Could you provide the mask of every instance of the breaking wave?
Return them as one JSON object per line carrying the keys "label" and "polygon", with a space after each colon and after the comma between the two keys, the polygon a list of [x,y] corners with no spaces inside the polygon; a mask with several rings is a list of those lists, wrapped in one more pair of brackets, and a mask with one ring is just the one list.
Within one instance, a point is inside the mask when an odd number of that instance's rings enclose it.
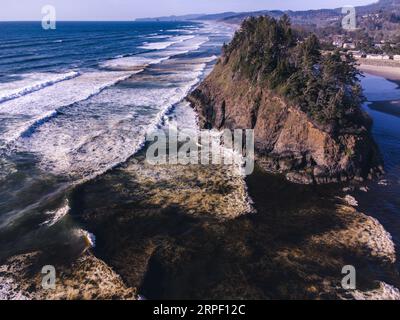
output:
{"label": "breaking wave", "polygon": [[4,93],[0,95],[0,103],[6,102],[6,101],[18,98],[24,95],[26,95],[44,88],[55,84],[59,82],[72,79],[79,76],[80,72],[72,71],[64,74],[58,74],[53,76],[48,79],[20,88],[13,89],[9,90],[6,88],[1,88]]}

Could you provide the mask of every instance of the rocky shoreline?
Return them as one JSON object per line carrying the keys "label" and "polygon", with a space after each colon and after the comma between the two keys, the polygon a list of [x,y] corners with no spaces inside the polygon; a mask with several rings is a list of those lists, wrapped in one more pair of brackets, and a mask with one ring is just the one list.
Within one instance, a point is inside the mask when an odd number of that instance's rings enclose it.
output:
{"label": "rocky shoreline", "polygon": [[0,265],[0,300],[107,300],[114,299],[133,300],[137,299],[136,289],[132,288],[128,288],[114,271],[102,261],[88,251],[84,253],[73,262],[56,264],[56,284],[55,289],[43,289],[41,282],[43,276],[38,268],[43,255],[43,252],[35,252],[12,257],[6,261],[4,265]]}
{"label": "rocky shoreline", "polygon": [[[1,299],[136,299],[141,295],[149,299],[376,299],[400,299],[398,272],[396,268],[396,251],[391,237],[377,220],[363,214],[347,204],[344,193],[335,199],[335,190],[292,184],[277,176],[267,175],[257,168],[255,173],[246,179],[249,195],[254,201],[255,214],[244,214],[247,210],[245,205],[234,215],[224,216],[224,210],[214,216],[209,215],[213,210],[203,206],[193,207],[189,204],[196,199],[196,192],[189,196],[184,204],[175,203],[173,195],[161,196],[164,208],[146,190],[130,189],[141,163],[133,165],[96,184],[89,184],[76,191],[77,200],[72,201],[73,215],[97,235],[98,243],[96,247],[85,251],[74,261],[54,262],[57,272],[56,290],[42,290],[41,285],[42,276],[38,267],[45,260],[42,253],[38,252],[12,257],[0,265]],[[344,290],[341,285],[343,265],[354,265],[357,272],[357,290]],[[122,198],[117,203],[105,202],[97,207],[90,204],[90,197],[104,189],[116,191]],[[226,190],[214,191],[223,193],[212,202],[223,204]],[[78,209],[73,203],[84,199],[86,205]],[[160,173],[164,174],[166,181],[171,181],[171,176],[160,167]],[[187,177],[186,183],[195,183],[196,179]],[[131,177],[122,183],[121,176]],[[185,175],[175,180],[181,182]]]}
{"label": "rocky shoreline", "polygon": [[371,134],[372,121],[362,108],[363,97],[356,60],[350,55],[345,55],[335,52],[323,56],[318,38],[314,34],[304,38],[295,37],[297,30],[292,28],[288,16],[283,16],[280,20],[264,17],[246,19],[229,44],[224,46],[222,55],[211,73],[187,98],[199,116],[200,126],[207,129],[254,129],[256,159],[260,167],[269,172],[282,174],[291,182],[306,184],[325,184],[338,182],[371,180],[383,174],[383,162],[378,148]]}
{"label": "rocky shoreline", "polygon": [[283,99],[264,89],[258,88],[247,81],[236,77],[229,66],[225,65],[221,60],[212,73],[188,98],[192,106],[199,114],[200,124],[203,128],[232,129],[241,128],[245,129],[254,128],[255,136],[256,159],[259,165],[268,172],[284,174],[289,181],[305,184],[321,184],[354,180],[361,181],[378,177],[384,172],[381,158],[377,147],[371,136],[370,131],[371,122],[366,114],[360,112],[360,117],[364,123],[359,129],[338,134],[333,134],[316,124],[295,105],[291,105]]}
{"label": "rocky shoreline", "polygon": [[[44,252],[25,253],[0,262],[1,299],[137,299],[139,295],[151,299],[400,299],[395,247],[390,236],[378,221],[357,211],[337,186],[294,185],[278,175],[271,175],[257,167],[254,173],[245,180],[228,166],[172,165],[150,166],[144,162],[144,150],[125,165],[76,189],[70,199],[70,214],[84,229],[96,235],[96,247],[82,246],[82,254],[71,261],[53,260],[57,275],[56,290],[42,290],[40,266],[50,263]],[[346,265],[354,265],[357,272],[357,290],[345,290],[341,287],[342,269]]]}

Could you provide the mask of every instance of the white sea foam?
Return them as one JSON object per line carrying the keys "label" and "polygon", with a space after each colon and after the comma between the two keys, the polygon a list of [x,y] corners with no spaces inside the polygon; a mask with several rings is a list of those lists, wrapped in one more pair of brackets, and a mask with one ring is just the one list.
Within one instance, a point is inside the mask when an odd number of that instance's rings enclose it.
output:
{"label": "white sea foam", "polygon": [[198,117],[194,109],[190,107],[190,103],[186,101],[182,101],[176,105],[172,111],[168,116],[164,124],[163,129],[167,129],[174,128],[178,131],[192,132],[195,134],[200,134],[198,122]]}
{"label": "white sea foam", "polygon": [[[168,129],[177,130],[180,132],[184,131],[193,137],[199,139],[200,137],[200,130],[199,130],[197,114],[195,112],[190,106],[188,102],[182,102],[176,106],[172,113],[168,118],[168,120],[163,127],[163,129]],[[220,154],[223,154],[224,162],[232,164],[232,173],[237,176],[245,177],[245,160],[240,152],[228,147],[224,146],[223,139],[224,132],[214,129],[209,131],[209,134],[213,148],[216,151]],[[201,142],[197,147],[202,147]]]}
{"label": "white sea foam", "polygon": [[192,30],[189,29],[191,28],[184,28],[180,29],[168,29],[168,32],[175,32],[184,33],[188,33],[192,31]]}
{"label": "white sea foam", "polygon": [[100,67],[108,70],[119,71],[142,70],[148,66],[153,64],[157,64],[165,60],[169,59],[169,56],[165,56],[160,58],[154,58],[143,56],[139,56],[126,57],[118,58],[106,61],[100,64]]}
{"label": "white sea foam", "polygon": [[168,35],[155,35],[146,37],[148,39],[167,39],[172,37]]}
{"label": "white sea foam", "polygon": [[[174,58],[175,56],[198,49],[209,40],[209,36],[174,36],[175,43],[166,49],[145,54],[113,59],[102,63],[101,67],[111,71],[89,72],[70,80],[61,82],[25,97],[4,103],[1,107],[2,112],[10,117],[10,125],[0,137],[8,142],[13,141],[12,147],[18,150],[35,153],[39,158],[41,168],[45,171],[72,177],[75,182],[90,179],[124,162],[144,146],[146,132],[150,132],[164,123],[167,118],[166,114],[179,102],[183,100],[191,89],[199,82],[205,71],[208,63],[216,59],[215,56],[203,58],[191,59]],[[128,80],[124,86],[119,87],[111,86],[119,81],[128,79],[133,73],[139,72],[148,66],[161,63],[164,67],[157,68],[157,73],[142,74]]]}
{"label": "white sea foam", "polygon": [[165,41],[167,42],[162,42],[146,43],[143,45],[138,48],[144,49],[151,50],[158,50],[165,49],[177,42],[171,41]]}
{"label": "white sea foam", "polygon": [[153,52],[147,54],[143,54],[143,56],[153,57],[152,58],[168,56],[170,58],[177,56],[186,54],[197,50],[210,39],[204,36],[200,36],[198,37],[191,37],[181,42],[176,43],[165,50],[161,50]]}
{"label": "white sea foam", "polygon": [[70,209],[69,204],[67,199],[65,203],[62,207],[61,207],[55,210],[45,212],[47,213],[45,214],[49,216],[49,219],[42,223],[41,225],[45,225],[49,227],[52,226],[62,219],[63,217],[67,215]]}
{"label": "white sea foam", "polygon": [[[88,100],[69,107],[61,114],[42,124],[30,135],[20,138],[17,145],[20,150],[33,152],[41,156],[40,165],[44,171],[70,176],[77,180],[87,180],[108,170],[125,161],[143,147],[145,140],[146,133],[151,132],[164,122],[166,113],[177,103],[182,100],[199,81],[206,64],[181,66],[177,59],[175,66],[168,66],[165,75],[150,76],[146,79],[139,77],[138,82],[149,81],[149,86],[135,86],[136,80],[132,79],[126,84],[133,83],[133,87],[113,87],[106,90]],[[171,70],[175,70],[175,86],[168,85],[152,87],[151,84],[169,82]]]}
{"label": "white sea foam", "polygon": [[174,37],[174,41],[170,41],[168,47],[164,41],[162,47],[160,43],[149,43],[148,49],[150,49],[150,45],[154,45],[153,49],[161,49],[152,53],[147,53],[139,54],[134,56],[118,58],[106,61],[100,64],[100,67],[106,69],[106,70],[121,71],[137,70],[139,68],[145,68],[150,65],[158,64],[175,56],[184,54],[199,49],[201,45],[208,41],[208,37],[200,36],[202,37],[188,36],[178,36]]}
{"label": "white sea foam", "polygon": [[67,106],[80,101],[85,100],[120,81],[126,79],[132,75],[132,72],[88,72],[78,77],[57,83],[53,85],[32,93],[13,100],[7,101],[0,105],[0,110],[5,127],[0,135],[0,141],[2,145],[6,145],[14,141],[23,135],[27,135],[36,126],[55,116],[60,108]]}
{"label": "white sea foam", "polygon": [[170,38],[169,37],[170,41],[159,42],[147,43],[139,48],[150,50],[160,50],[165,49],[175,44],[179,43],[195,38],[195,36],[178,36],[174,37]]}
{"label": "white sea foam", "polygon": [[89,248],[94,248],[96,245],[96,238],[94,234],[82,229],[80,231],[85,240],[85,241],[88,245]]}
{"label": "white sea foam", "polygon": [[36,74],[28,74],[21,76],[24,77],[20,80],[8,83],[4,83],[0,84],[0,104],[6,101],[14,99],[42,89],[49,86],[53,85],[59,82],[72,79],[79,76],[79,73],[75,71],[70,72],[61,74],[48,74],[44,73]]}
{"label": "white sea foam", "polygon": [[87,231],[88,230],[80,229],[75,229],[71,232],[74,237],[82,239],[85,242],[86,248],[85,250],[92,248],[94,248],[96,243],[96,238],[94,234]]}
{"label": "white sea foam", "polygon": [[206,36],[182,36],[182,38],[183,40],[178,43],[177,44],[177,48],[181,49],[185,49],[190,51],[197,50],[201,47],[200,46],[207,42],[210,39]]}

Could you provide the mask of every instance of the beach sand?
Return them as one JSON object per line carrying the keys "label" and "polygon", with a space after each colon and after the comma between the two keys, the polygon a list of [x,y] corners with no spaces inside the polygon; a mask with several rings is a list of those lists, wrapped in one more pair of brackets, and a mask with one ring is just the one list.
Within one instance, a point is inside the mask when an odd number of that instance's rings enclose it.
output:
{"label": "beach sand", "polygon": [[365,72],[373,75],[380,76],[392,81],[396,81],[396,82],[400,81],[400,63],[398,67],[394,66],[373,65],[362,63],[361,63],[359,67],[359,69],[363,72]]}

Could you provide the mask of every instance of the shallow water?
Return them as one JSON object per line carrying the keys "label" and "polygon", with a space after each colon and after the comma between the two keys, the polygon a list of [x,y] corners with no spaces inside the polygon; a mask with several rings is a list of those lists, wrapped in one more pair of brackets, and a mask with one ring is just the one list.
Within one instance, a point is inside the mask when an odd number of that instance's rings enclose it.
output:
{"label": "shallow water", "polygon": [[0,259],[22,252],[71,244],[72,248],[81,240],[80,225],[68,213],[70,206],[68,199],[75,186],[90,180],[125,162],[143,147],[146,133],[150,132],[168,120],[166,116],[212,68],[223,42],[229,40],[233,30],[229,27],[195,23],[166,22],[158,23],[60,23],[56,31],[46,32],[36,23],[0,23],[0,167],[0,227],[1,233]]}
{"label": "shallow water", "polygon": [[359,202],[361,210],[366,213],[377,218],[391,234],[398,247],[400,244],[400,221],[399,217],[400,211],[400,115],[396,107],[400,108],[398,104],[400,101],[400,88],[398,83],[392,82],[380,77],[366,75],[362,82],[367,98],[369,102],[365,105],[365,109],[374,120],[373,129],[373,135],[380,148],[385,164],[385,168],[386,174],[379,180],[366,184],[370,190],[366,193],[361,191],[356,192],[355,195]]}

